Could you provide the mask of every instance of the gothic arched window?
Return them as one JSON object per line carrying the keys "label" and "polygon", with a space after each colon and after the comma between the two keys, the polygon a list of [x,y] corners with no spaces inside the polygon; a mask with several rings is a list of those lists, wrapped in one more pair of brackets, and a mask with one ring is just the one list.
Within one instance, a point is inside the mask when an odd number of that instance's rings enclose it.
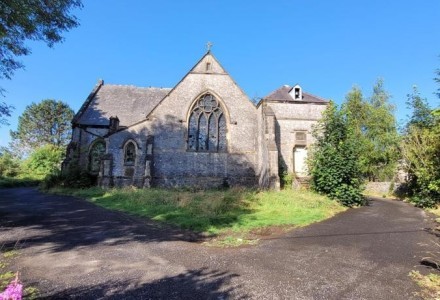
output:
{"label": "gothic arched window", "polygon": [[100,141],[96,141],[91,147],[89,153],[89,171],[92,173],[96,174],[99,172],[100,168],[100,162],[102,157],[105,153],[106,148],[105,146],[105,142],[101,140]]}
{"label": "gothic arched window", "polygon": [[205,94],[197,100],[191,112],[188,129],[188,149],[195,151],[224,152],[227,150],[226,132],[227,132],[226,121],[223,111],[217,99],[212,94]]}
{"label": "gothic arched window", "polygon": [[124,165],[133,165],[135,164],[136,154],[136,147],[134,143],[130,141],[126,144],[124,152]]}

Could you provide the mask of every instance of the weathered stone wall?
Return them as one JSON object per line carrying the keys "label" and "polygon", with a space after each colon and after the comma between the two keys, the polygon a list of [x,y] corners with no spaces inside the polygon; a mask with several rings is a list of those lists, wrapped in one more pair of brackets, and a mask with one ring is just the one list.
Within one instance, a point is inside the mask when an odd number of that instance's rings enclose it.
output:
{"label": "weathered stone wall", "polygon": [[289,173],[294,173],[293,150],[296,146],[295,137],[295,132],[301,131],[306,132],[307,138],[306,147],[310,146],[313,142],[312,131],[313,127],[321,117],[323,112],[326,108],[326,104],[302,103],[292,103],[286,102],[282,103],[276,102],[268,102],[267,106],[271,108],[275,114],[277,122],[276,133],[276,140],[279,151],[280,167]]}
{"label": "weathered stone wall", "polygon": [[401,184],[402,183],[384,182],[368,182],[365,187],[365,191],[367,194],[378,195],[387,195],[395,191]]}
{"label": "weathered stone wall", "polygon": [[[131,138],[136,141],[139,146],[135,169],[133,173],[133,185],[142,186],[140,179],[145,172],[145,144],[148,136],[154,136],[151,171],[152,185],[161,186],[188,186],[215,187],[229,185],[239,185],[254,186],[258,184],[257,134],[258,127],[257,116],[257,109],[226,72],[208,54],[173,90],[153,111],[144,122],[112,135],[108,139],[108,152],[113,154],[113,181],[115,185],[130,185],[130,176],[126,176],[126,168],[123,164],[123,146],[126,140]],[[220,102],[227,121],[227,152],[221,153],[189,151],[187,146],[189,114],[196,100],[205,93],[211,93]],[[211,68],[208,72],[204,67],[207,62],[211,62]]]}
{"label": "weathered stone wall", "polygon": [[88,156],[90,147],[95,141],[99,139],[104,140],[103,138],[107,133],[109,129],[101,128],[86,128],[74,127],[72,134],[72,142],[76,144],[76,148],[70,153],[67,153],[71,156],[70,159],[72,159],[74,155],[78,160],[78,162],[81,168],[87,169],[88,165]]}
{"label": "weathered stone wall", "polygon": [[258,127],[257,144],[258,145],[257,149],[258,157],[257,155],[258,165],[257,174],[259,174],[258,185],[263,188],[268,188],[270,184],[270,175],[269,156],[267,144],[265,136],[265,120],[263,112],[263,105],[259,105],[257,111],[257,123]]}
{"label": "weathered stone wall", "polygon": [[[112,154],[112,173],[114,185],[118,187],[132,185],[140,187],[144,186],[145,174],[145,165],[146,161],[148,132],[144,129],[136,127],[121,131],[115,134],[111,135],[107,138],[107,153]],[[124,162],[125,147],[128,142],[134,142],[136,153],[134,165],[126,165]]]}

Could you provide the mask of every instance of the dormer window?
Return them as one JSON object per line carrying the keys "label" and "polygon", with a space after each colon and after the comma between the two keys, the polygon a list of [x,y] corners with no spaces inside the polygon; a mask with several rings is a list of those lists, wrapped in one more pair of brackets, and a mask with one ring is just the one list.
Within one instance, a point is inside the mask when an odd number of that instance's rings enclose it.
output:
{"label": "dormer window", "polygon": [[302,100],[302,89],[299,85],[295,85],[290,92],[291,97],[292,95],[293,100]]}

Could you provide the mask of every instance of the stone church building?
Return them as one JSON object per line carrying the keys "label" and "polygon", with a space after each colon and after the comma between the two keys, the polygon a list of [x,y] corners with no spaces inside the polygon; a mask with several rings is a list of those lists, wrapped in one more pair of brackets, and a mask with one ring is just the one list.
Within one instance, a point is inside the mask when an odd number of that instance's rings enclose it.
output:
{"label": "stone church building", "polygon": [[308,148],[312,141],[311,130],[327,106],[327,101],[305,92],[300,85],[291,86],[285,85],[275,90],[255,105],[208,50],[189,72],[172,88],[152,88],[104,84],[102,80],[98,82],[72,121],[72,139],[68,147],[64,168],[78,164],[96,177],[100,186],[175,187],[184,186],[213,187],[241,185],[265,188],[280,188],[279,172],[294,173],[297,178],[308,176],[305,161]]}

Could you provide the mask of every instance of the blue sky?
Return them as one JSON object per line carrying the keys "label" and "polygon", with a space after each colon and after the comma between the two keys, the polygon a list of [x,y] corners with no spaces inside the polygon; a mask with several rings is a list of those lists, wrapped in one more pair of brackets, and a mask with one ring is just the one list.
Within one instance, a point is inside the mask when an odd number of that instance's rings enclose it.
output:
{"label": "blue sky", "polygon": [[433,81],[435,69],[440,68],[440,0],[409,1],[346,0],[234,1],[225,0],[185,1],[110,0],[106,1],[83,0],[84,8],[75,13],[82,24],[64,35],[66,40],[52,49],[41,43],[29,42],[33,54],[22,59],[27,69],[17,71],[13,79],[0,81],[0,85],[7,90],[4,101],[17,107],[9,120],[12,125],[0,127],[0,145],[8,145],[10,129],[16,129],[18,117],[29,104],[49,98],[66,101],[76,112],[100,77],[107,83],[142,86],[173,87],[205,53],[208,40],[214,44],[212,52],[250,98],[264,96],[284,84],[300,84],[305,91],[341,103],[353,85],[360,86],[368,97],[378,77],[385,79],[385,87],[392,96],[391,102],[396,105],[396,118],[402,121],[408,113],[405,107],[406,96],[416,84],[432,106],[440,106],[439,100],[433,94],[439,86]]}

